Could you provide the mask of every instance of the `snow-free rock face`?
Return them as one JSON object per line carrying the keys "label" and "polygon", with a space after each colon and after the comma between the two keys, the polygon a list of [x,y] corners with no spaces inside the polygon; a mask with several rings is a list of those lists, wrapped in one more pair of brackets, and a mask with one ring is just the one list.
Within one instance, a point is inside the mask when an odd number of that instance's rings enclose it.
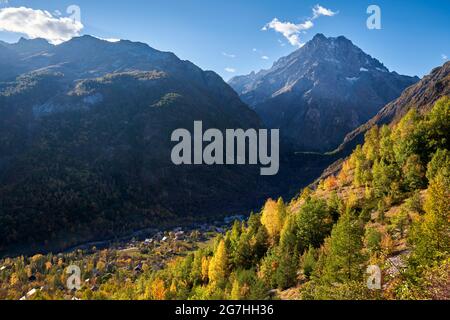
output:
{"label": "snow-free rock face", "polygon": [[280,129],[284,143],[298,151],[330,151],[341,143],[345,135],[370,119],[385,105],[399,96],[404,89],[418,81],[417,77],[402,76],[394,72],[390,72],[382,63],[368,55],[344,37],[328,38],[320,33],[303,47],[289,55],[278,60],[271,69],[233,78],[229,83],[238,93],[243,101],[249,104],[261,117],[267,126]]}

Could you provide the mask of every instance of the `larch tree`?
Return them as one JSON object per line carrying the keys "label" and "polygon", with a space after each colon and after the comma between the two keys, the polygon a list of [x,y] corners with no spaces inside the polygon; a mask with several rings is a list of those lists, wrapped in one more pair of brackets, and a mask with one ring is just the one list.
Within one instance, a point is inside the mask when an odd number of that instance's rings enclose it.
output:
{"label": "larch tree", "polygon": [[356,281],[361,279],[364,270],[363,265],[365,259],[362,253],[363,243],[363,229],[358,220],[354,216],[353,212],[349,209],[347,209],[333,229],[330,240],[330,249],[329,254],[326,258],[325,267],[325,278],[331,282],[338,282],[343,283],[347,281]]}
{"label": "larch tree", "polygon": [[148,287],[149,291],[149,295],[147,292],[146,296],[150,296],[152,300],[165,300],[167,292],[164,281],[161,279],[155,279],[155,280],[151,282],[150,286]]}
{"label": "larch tree", "polygon": [[270,198],[266,203],[264,208],[262,212],[261,222],[265,227],[269,235],[270,240],[273,245],[278,242],[280,234],[282,227],[282,219],[279,204]]}
{"label": "larch tree", "polygon": [[441,169],[450,171],[450,152],[446,149],[438,149],[434,155],[433,156],[430,162],[428,163],[426,176],[429,181],[433,180]]}
{"label": "larch tree", "polygon": [[411,240],[415,246],[414,255],[422,265],[426,265],[437,258],[447,256],[450,251],[450,177],[444,174],[442,169],[430,183],[426,199],[424,206],[425,214],[423,218],[419,223],[415,225],[414,231],[411,236]]}
{"label": "larch tree", "polygon": [[224,240],[221,240],[212,259],[211,260],[209,266],[209,276],[210,282],[213,286],[220,287],[226,282],[226,277],[228,276],[229,262],[227,250]]}

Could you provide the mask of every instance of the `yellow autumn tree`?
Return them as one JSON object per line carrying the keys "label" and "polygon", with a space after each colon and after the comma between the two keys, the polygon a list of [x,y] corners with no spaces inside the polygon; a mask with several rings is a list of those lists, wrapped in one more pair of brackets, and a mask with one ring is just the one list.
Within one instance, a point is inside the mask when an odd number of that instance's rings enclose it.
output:
{"label": "yellow autumn tree", "polygon": [[350,182],[351,184],[350,177],[351,177],[350,173],[352,169],[350,161],[345,161],[342,166],[342,168],[337,178],[339,186],[342,187],[348,185]]}
{"label": "yellow autumn tree", "polygon": [[241,299],[240,288],[239,280],[235,279],[232,286],[231,295],[231,300],[233,300],[237,301]]}
{"label": "yellow autumn tree", "polygon": [[177,292],[177,286],[175,278],[174,280],[173,278],[169,291],[172,295],[175,295]]}
{"label": "yellow autumn tree", "polygon": [[218,246],[214,255],[209,264],[209,273],[208,271],[210,282],[213,286],[220,286],[225,283],[226,278],[228,274],[229,261],[228,256],[226,245],[224,240],[221,240]]}
{"label": "yellow autumn tree", "polygon": [[20,281],[20,280],[17,274],[16,273],[12,273],[10,279],[10,285],[13,286],[17,285]]}
{"label": "yellow autumn tree", "polygon": [[[288,216],[288,212],[284,200],[280,197],[277,202],[277,206],[279,219],[280,220],[281,228],[283,227],[285,220],[287,217]],[[281,230],[280,231],[281,233]]]}
{"label": "yellow autumn tree", "polygon": [[425,228],[432,237],[433,244],[435,245],[438,250],[448,250],[450,245],[449,231],[450,229],[450,178],[445,176],[443,174],[439,174],[436,178],[431,181],[426,201],[424,206],[426,213],[424,218],[425,220]]}
{"label": "yellow autumn tree", "polygon": [[374,161],[379,158],[379,127],[375,126],[372,128],[366,133],[365,138],[365,142],[363,148],[363,152],[367,160]]}
{"label": "yellow autumn tree", "polygon": [[209,277],[209,267],[210,261],[208,257],[204,256],[202,257],[201,268],[201,277],[202,281],[206,283],[208,281]]}
{"label": "yellow autumn tree", "polygon": [[335,190],[338,186],[338,181],[334,175],[333,175],[329,177],[324,181],[324,187],[325,191],[330,191]]}
{"label": "yellow autumn tree", "polygon": [[450,227],[450,177],[440,173],[431,181],[424,206],[425,214],[420,224],[416,228],[416,232],[413,232],[412,237],[414,238],[415,250],[415,254],[423,265],[427,265],[429,261],[433,261],[440,256],[446,256],[450,250],[450,237],[449,233]]}
{"label": "yellow autumn tree", "polygon": [[279,204],[270,198],[266,203],[264,208],[262,212],[261,222],[266,228],[269,235],[270,240],[272,244],[277,242],[279,238],[283,226],[282,219]]}
{"label": "yellow autumn tree", "polygon": [[156,280],[152,282],[150,286],[150,290],[151,298],[154,300],[165,300],[167,291],[166,290],[164,281],[160,279],[156,279]]}

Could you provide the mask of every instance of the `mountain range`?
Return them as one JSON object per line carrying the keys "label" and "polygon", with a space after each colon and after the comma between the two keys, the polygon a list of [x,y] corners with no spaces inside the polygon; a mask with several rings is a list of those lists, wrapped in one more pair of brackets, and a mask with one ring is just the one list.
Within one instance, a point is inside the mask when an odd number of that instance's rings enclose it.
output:
{"label": "mountain range", "polygon": [[204,128],[261,128],[260,119],[216,73],[202,70],[190,62],[181,60],[171,53],[161,52],[141,43],[126,41],[112,43],[89,36],[82,36],[56,46],[37,40],[23,40],[11,45],[0,44],[0,55],[10,58],[4,65],[0,85],[0,229],[2,235],[0,250],[15,244],[64,247],[85,240],[117,235],[144,227],[175,223],[179,220],[189,221],[245,207],[251,210],[266,194],[259,187],[259,168],[229,166],[175,166],[171,161],[171,133],[178,128],[193,129],[195,120],[202,120]]}
{"label": "mountain range", "polygon": [[318,33],[313,39],[291,54],[278,60],[270,69],[233,78],[228,82],[239,94],[242,100],[251,106],[260,116],[265,125],[271,128],[279,128],[285,144],[294,150],[308,152],[312,151],[323,152],[335,149],[349,132],[357,128],[376,115],[381,108],[399,96],[403,90],[417,82],[419,78],[399,75],[395,72],[390,72],[382,63],[365,53],[345,37],[328,38]]}
{"label": "mountain range", "polygon": [[[292,195],[315,179],[329,165],[339,158],[349,154],[352,150],[328,155],[297,151],[329,151],[338,146],[346,135],[374,116],[387,104],[400,96],[403,90],[420,79],[393,73],[343,37],[333,38],[318,35],[302,48],[275,63],[272,69],[232,79],[229,86],[214,72],[203,70],[188,61],[180,60],[174,53],[158,51],[142,43],[123,40],[114,43],[87,36],[78,37],[57,46],[52,45],[41,39],[30,40],[22,39],[16,44],[0,43],[0,213],[0,251],[51,249],[65,248],[81,242],[116,236],[138,229],[197,222],[224,214],[247,212],[261,205],[268,196]],[[184,128],[192,131],[194,122],[202,119],[204,128],[280,128],[282,139],[280,172],[277,177],[261,178],[258,166],[175,166],[170,160],[171,134],[175,129]]]}

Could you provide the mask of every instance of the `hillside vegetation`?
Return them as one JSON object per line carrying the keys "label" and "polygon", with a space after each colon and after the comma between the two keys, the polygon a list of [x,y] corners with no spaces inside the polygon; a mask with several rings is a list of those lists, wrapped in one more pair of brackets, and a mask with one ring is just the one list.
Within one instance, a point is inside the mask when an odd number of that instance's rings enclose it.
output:
{"label": "hillside vegetation", "polygon": [[[223,214],[231,208],[252,209],[270,194],[260,181],[259,168],[242,167],[206,166],[199,167],[174,165],[170,157],[173,146],[170,136],[178,128],[192,129],[194,121],[202,120],[205,128],[257,128],[261,126],[258,117],[216,73],[204,71],[189,62],[178,59],[174,54],[161,52],[143,44],[126,41],[111,43],[84,35],[57,46],[49,46],[43,54],[29,56],[19,65],[28,69],[4,81],[0,78],[0,235],[0,256],[18,253],[25,254],[41,251],[63,250],[83,242],[107,239],[128,234],[143,228],[167,226],[174,223],[179,224]],[[255,200],[244,208],[245,199]],[[240,178],[243,184],[229,183]],[[17,49],[25,50],[19,42]]]}
{"label": "hillside vegetation", "polygon": [[[247,222],[236,222],[230,230],[219,235],[209,244],[203,244],[193,252],[182,250],[184,256],[168,258],[166,267],[159,271],[147,265],[137,276],[134,269],[117,265],[105,276],[97,276],[92,270],[105,270],[108,254],[79,256],[77,260],[88,271],[82,275],[90,284],[95,278],[96,286],[84,285],[80,291],[69,294],[82,299],[263,299],[279,298],[300,299],[449,299],[450,245],[450,97],[443,97],[427,115],[421,115],[413,108],[397,125],[372,128],[366,135],[364,144],[357,147],[351,156],[345,161],[339,174],[321,181],[316,190],[306,189],[290,202],[268,200],[261,212],[252,214]],[[32,274],[39,279],[53,279],[32,298],[62,298],[65,290],[61,285],[67,276],[62,271],[74,258],[62,257],[58,260],[51,256],[38,256],[35,260],[19,258],[1,262],[9,266],[0,271],[2,291],[9,295],[16,290],[23,290],[23,279]],[[383,277],[382,290],[368,290],[366,269],[369,265],[381,267]],[[126,263],[133,265],[133,257]]]}
{"label": "hillside vegetation", "polygon": [[211,71],[204,71],[190,62],[181,60],[172,53],[158,51],[145,44],[125,40],[113,43],[85,35],[54,46],[39,40],[22,40],[13,45],[0,44],[0,203],[0,257],[21,254],[59,251],[88,242],[105,240],[126,236],[142,229],[153,228],[168,228],[220,217],[231,212],[241,214],[260,207],[268,197],[282,195],[290,197],[320,174],[336,158],[320,155],[292,154],[281,147],[279,176],[262,178],[258,166],[187,165],[177,166],[171,160],[171,152],[176,143],[171,140],[172,132],[181,128],[193,131],[194,121],[202,121],[203,129],[258,129],[263,127],[261,120],[217,74]]}

